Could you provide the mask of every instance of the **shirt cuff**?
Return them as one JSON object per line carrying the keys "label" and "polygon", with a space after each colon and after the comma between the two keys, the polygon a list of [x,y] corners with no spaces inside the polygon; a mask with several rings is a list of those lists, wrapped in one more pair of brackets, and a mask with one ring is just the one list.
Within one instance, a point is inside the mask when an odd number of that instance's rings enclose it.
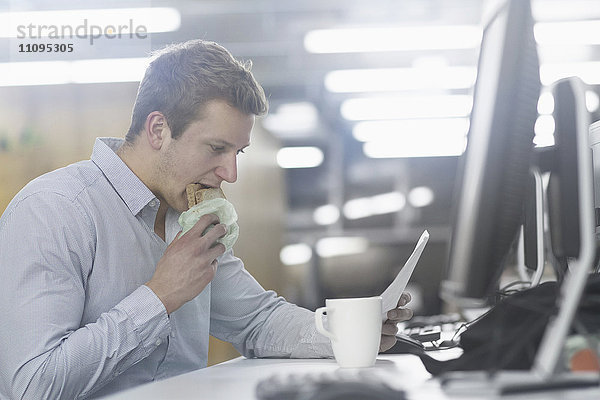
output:
{"label": "shirt cuff", "polygon": [[116,307],[126,313],[133,324],[133,329],[136,333],[140,342],[148,355],[159,346],[170,333],[171,327],[167,312],[163,304],[153,291],[149,287],[142,285],[119,303]]}

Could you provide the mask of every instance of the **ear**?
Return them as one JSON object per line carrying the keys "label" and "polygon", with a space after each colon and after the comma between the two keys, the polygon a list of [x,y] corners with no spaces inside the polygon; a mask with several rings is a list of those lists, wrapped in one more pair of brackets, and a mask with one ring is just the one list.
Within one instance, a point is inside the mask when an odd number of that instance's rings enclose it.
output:
{"label": "ear", "polygon": [[144,132],[146,136],[149,145],[155,150],[159,150],[162,146],[167,138],[168,136],[170,139],[170,130],[168,126],[166,118],[160,111],[154,111],[147,115]]}

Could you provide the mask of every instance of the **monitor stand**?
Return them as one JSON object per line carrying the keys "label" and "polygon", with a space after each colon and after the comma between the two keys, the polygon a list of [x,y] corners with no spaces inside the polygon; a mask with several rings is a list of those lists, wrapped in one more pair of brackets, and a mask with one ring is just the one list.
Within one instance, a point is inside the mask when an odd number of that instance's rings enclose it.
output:
{"label": "monitor stand", "polygon": [[517,268],[521,280],[527,283],[528,287],[535,287],[540,283],[545,267],[544,225],[544,198],[545,194],[541,172],[538,167],[533,167],[530,171],[534,184],[534,194],[533,219],[535,223],[536,263],[534,272],[530,275],[529,269],[531,266],[526,264],[525,231],[525,225],[522,225],[518,243],[517,257],[518,255]]}
{"label": "monitor stand", "polygon": [[600,385],[600,375],[596,373],[582,373],[558,372],[564,370],[561,364],[564,345],[573,321],[589,274],[592,270],[596,253],[592,162],[589,141],[589,117],[585,103],[585,92],[583,82],[577,76],[558,81],[554,86],[570,91],[576,102],[576,112],[575,131],[577,143],[580,234],[580,246],[579,257],[569,262],[569,270],[561,286],[557,301],[558,307],[558,314],[550,320],[546,328],[532,367],[529,371],[501,371],[495,372],[483,371],[449,372],[440,379],[446,392],[456,394],[474,394],[479,390],[487,394],[491,393],[498,394],[551,390]]}

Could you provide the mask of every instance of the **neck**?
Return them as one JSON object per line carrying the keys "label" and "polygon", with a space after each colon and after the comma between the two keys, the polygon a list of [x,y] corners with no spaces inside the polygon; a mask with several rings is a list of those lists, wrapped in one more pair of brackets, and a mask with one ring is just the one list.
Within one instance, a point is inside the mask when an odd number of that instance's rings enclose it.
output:
{"label": "neck", "polygon": [[[152,163],[148,161],[152,159],[151,154],[144,154],[143,149],[142,149],[134,144],[125,143],[115,152],[127,166],[156,196],[157,194],[153,187],[148,166]],[[158,210],[154,226],[155,233],[165,241],[165,221],[167,209],[167,204],[161,198],[161,204]]]}
{"label": "neck", "polygon": [[157,213],[154,226],[154,231],[162,240],[166,242],[166,232],[165,228],[166,222],[166,216],[167,208],[166,203],[162,202]]}
{"label": "neck", "polygon": [[155,191],[152,184],[151,175],[149,166],[154,162],[151,154],[146,154],[138,145],[130,144],[126,142],[115,152],[132,172],[156,195]]}

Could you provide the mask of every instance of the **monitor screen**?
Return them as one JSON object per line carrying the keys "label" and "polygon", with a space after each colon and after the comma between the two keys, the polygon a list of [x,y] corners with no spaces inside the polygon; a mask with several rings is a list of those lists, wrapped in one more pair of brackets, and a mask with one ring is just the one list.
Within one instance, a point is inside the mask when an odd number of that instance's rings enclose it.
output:
{"label": "monitor screen", "polygon": [[473,109],[471,113],[467,147],[460,164],[452,224],[452,233],[446,279],[442,284],[442,298],[460,306],[489,304],[489,300],[494,296],[507,254],[517,236],[522,220],[524,202],[533,152],[534,125],[537,118],[537,104],[540,92],[539,63],[534,36],[530,2],[526,0],[511,0],[501,2],[485,26],[478,64],[478,74],[475,86]]}

